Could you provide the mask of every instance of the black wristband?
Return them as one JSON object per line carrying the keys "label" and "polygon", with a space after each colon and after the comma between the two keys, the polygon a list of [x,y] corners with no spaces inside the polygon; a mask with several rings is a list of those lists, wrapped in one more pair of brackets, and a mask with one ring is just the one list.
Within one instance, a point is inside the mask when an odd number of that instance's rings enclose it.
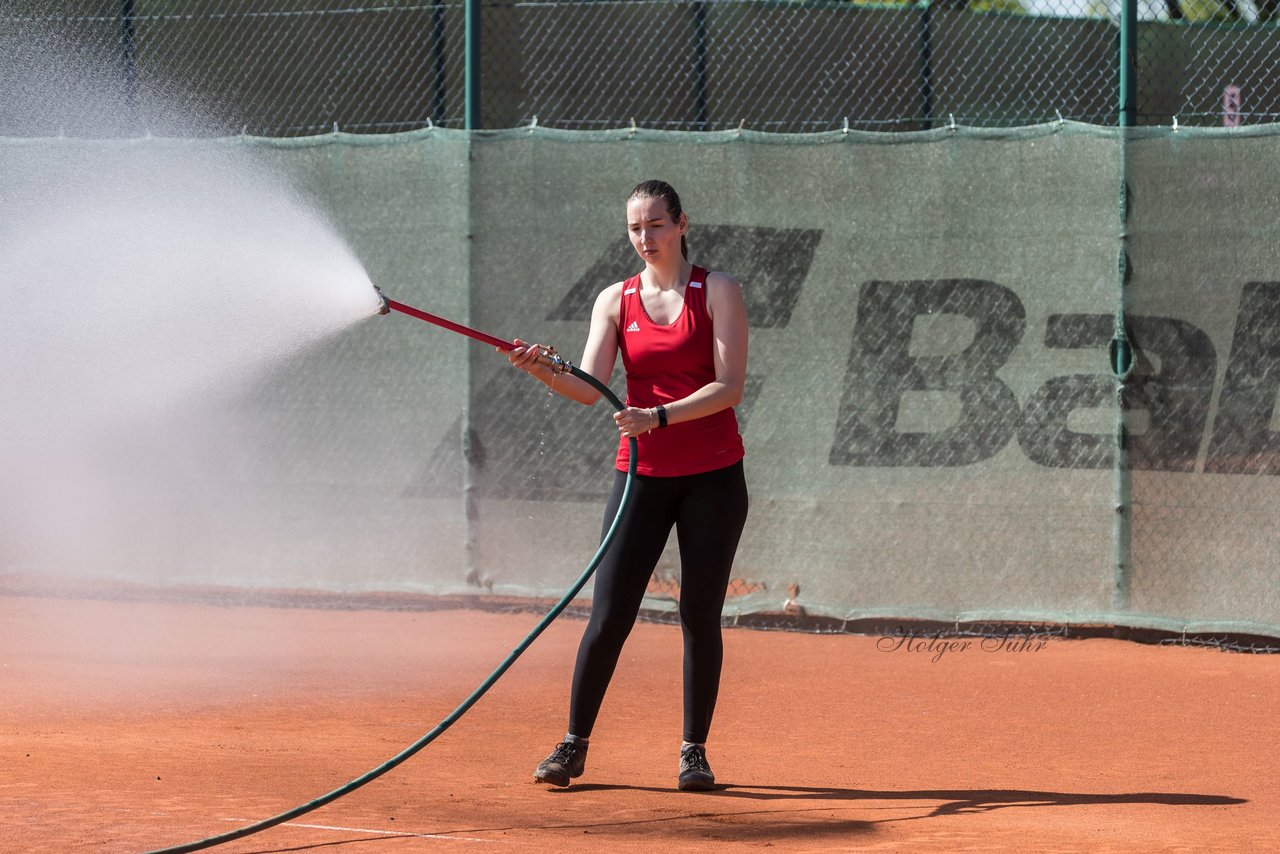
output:
{"label": "black wristband", "polygon": [[658,426],[660,429],[667,427],[667,414],[664,406],[660,404],[656,406],[656,410],[658,419]]}

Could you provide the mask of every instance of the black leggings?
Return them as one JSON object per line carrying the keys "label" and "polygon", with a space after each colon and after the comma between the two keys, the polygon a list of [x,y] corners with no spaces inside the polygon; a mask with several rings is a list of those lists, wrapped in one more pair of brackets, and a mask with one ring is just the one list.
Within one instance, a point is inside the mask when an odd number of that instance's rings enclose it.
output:
{"label": "black leggings", "polygon": [[[591,614],[578,651],[571,693],[569,732],[584,739],[589,737],[624,643],[634,623],[651,575],[665,546],[672,526],[676,527],[681,565],[679,612],[684,638],[684,740],[701,744],[707,740],[718,691],[722,661],[721,614],[734,557],[749,507],[742,461],[731,466],[702,474],[677,477],[636,477],[626,515],[596,575]],[[619,471],[604,516],[603,537],[618,510],[627,475]]]}

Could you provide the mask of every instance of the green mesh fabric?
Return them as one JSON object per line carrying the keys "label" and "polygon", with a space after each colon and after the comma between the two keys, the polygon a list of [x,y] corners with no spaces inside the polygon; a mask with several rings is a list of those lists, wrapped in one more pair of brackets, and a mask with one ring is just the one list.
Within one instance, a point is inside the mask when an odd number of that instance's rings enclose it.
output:
{"label": "green mesh fabric", "polygon": [[[734,572],[729,612],[792,610],[844,619],[1030,620],[1280,633],[1280,607],[1270,525],[1277,483],[1275,406],[1280,366],[1280,254],[1271,219],[1280,185],[1271,168],[1280,140],[1272,128],[1134,133],[1064,122],[1015,130],[940,129],[908,134],[513,130],[471,133],[441,129],[382,137],[337,134],[300,140],[131,143],[142,169],[151,149],[246,144],[320,201],[380,286],[394,298],[497,335],[552,344],[573,361],[581,354],[591,302],[600,289],[639,269],[624,235],[624,198],[638,181],[659,176],[679,188],[691,219],[690,252],[695,262],[733,273],[744,284],[751,325],[751,355],[742,422],[753,507]],[[235,512],[276,523],[252,534],[210,537],[200,561],[168,579],[280,586],[548,595],[572,579],[595,545],[617,437],[603,404],[589,410],[551,395],[488,348],[396,314],[355,326],[338,340],[282,365],[246,395],[243,411],[288,438],[221,528],[235,532]],[[1121,309],[1138,358],[1128,382],[1117,381],[1108,355]],[[58,154],[58,141],[0,143],[0,165]],[[659,598],[679,589],[674,536],[657,570]],[[1131,441],[1122,455],[1116,440],[1123,407]]]}

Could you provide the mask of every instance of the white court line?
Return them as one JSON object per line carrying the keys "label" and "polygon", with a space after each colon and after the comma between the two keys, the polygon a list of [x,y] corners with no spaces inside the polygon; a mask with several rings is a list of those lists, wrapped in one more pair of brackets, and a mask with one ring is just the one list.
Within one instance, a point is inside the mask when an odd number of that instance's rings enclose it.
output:
{"label": "white court line", "polygon": [[[370,829],[286,822],[277,826],[370,834],[391,837],[403,837],[422,838],[483,843],[497,843],[503,840],[499,840],[456,836],[452,835]],[[223,820],[228,822],[247,823],[250,819],[236,818],[224,818]]]}

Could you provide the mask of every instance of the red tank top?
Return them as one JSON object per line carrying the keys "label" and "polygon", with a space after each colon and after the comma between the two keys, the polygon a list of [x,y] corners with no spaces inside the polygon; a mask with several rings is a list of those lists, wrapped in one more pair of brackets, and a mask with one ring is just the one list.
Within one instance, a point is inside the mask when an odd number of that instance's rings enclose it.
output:
{"label": "red tank top", "polygon": [[[624,282],[618,318],[619,347],[626,373],[628,406],[647,408],[679,400],[715,380],[713,322],[707,310],[705,288],[707,270],[694,266],[685,290],[683,310],[671,325],[659,325],[650,319],[641,300],[639,274]],[[637,474],[670,477],[702,473],[732,465],[744,457],[744,448],[733,409],[727,408],[708,416],[653,430],[638,437]],[[629,442],[621,437],[616,467],[625,472],[629,461]]]}

